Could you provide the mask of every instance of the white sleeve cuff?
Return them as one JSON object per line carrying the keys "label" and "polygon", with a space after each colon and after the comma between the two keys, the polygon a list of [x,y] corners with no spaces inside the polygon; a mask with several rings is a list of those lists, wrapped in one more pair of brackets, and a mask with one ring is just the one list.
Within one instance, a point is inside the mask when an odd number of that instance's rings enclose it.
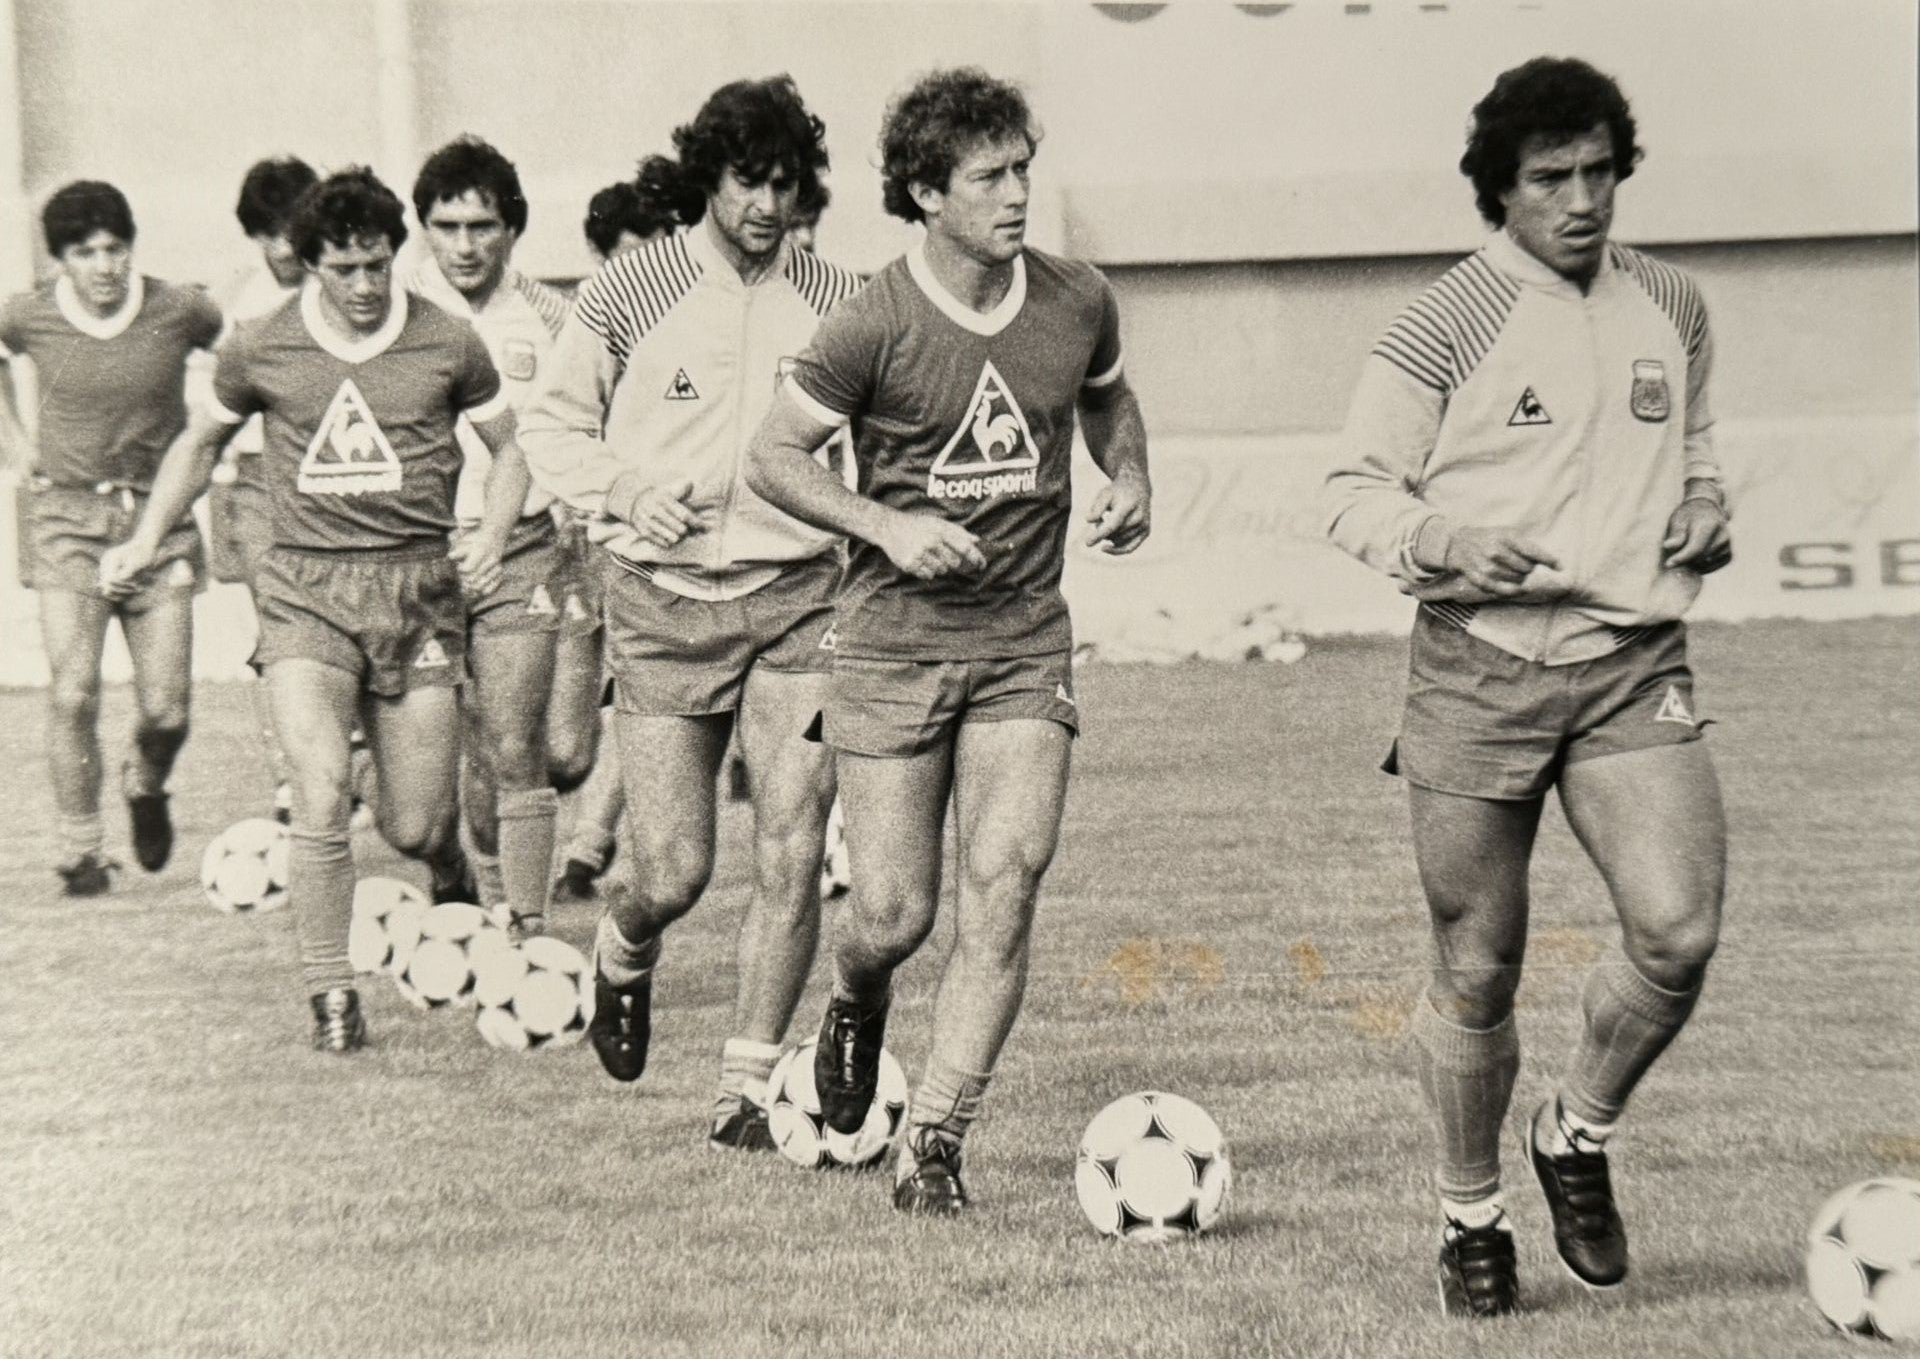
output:
{"label": "white sleeve cuff", "polygon": [[247,417],[232,411],[221,402],[210,388],[206,394],[205,407],[206,413],[222,425],[237,426],[245,423]]}
{"label": "white sleeve cuff", "polygon": [[793,377],[789,375],[784,384],[784,389],[800,408],[819,423],[837,429],[850,425],[850,416],[834,411],[807,393]]}
{"label": "white sleeve cuff", "polygon": [[1124,352],[1115,359],[1109,369],[1098,375],[1090,376],[1084,380],[1083,387],[1096,389],[1110,386],[1122,377],[1124,366]]}
{"label": "white sleeve cuff", "polygon": [[462,412],[471,423],[478,425],[494,419],[507,412],[511,407],[504,384],[500,390],[492,397],[478,405],[466,408]]}

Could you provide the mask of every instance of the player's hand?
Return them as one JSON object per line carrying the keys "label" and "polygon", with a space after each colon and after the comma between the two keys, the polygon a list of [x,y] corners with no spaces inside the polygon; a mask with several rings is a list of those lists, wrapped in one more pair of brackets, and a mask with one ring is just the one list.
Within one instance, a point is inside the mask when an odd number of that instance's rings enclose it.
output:
{"label": "player's hand", "polygon": [[99,569],[99,591],[106,598],[116,600],[128,598],[138,590],[142,577],[151,567],[157,554],[156,548],[136,538],[109,548],[103,554]]}
{"label": "player's hand", "polygon": [[1444,595],[1425,595],[1415,589],[1416,598],[1455,598],[1466,602],[1486,602],[1509,599],[1526,593],[1527,576],[1539,565],[1556,571],[1560,564],[1557,557],[1534,540],[1508,529],[1462,527],[1454,529],[1447,547],[1444,569],[1455,579],[1450,588],[1446,579],[1433,584],[1453,591]]}
{"label": "player's hand", "polygon": [[692,480],[684,478],[671,483],[648,487],[637,496],[628,515],[628,521],[645,541],[662,548],[671,548],[704,525],[701,516],[690,503],[694,488]]}
{"label": "player's hand", "polygon": [[1661,545],[1663,553],[1662,565],[1668,569],[1687,568],[1703,575],[1722,569],[1733,560],[1729,521],[1723,509],[1711,499],[1694,497],[1682,501],[1671,516]]}
{"label": "player's hand", "polygon": [[887,529],[877,543],[898,569],[917,578],[929,580],[956,573],[984,571],[987,563],[985,554],[976,536],[962,527],[936,515],[900,512],[889,521]]}
{"label": "player's hand", "polygon": [[1125,475],[1110,482],[1096,494],[1086,519],[1095,527],[1085,542],[1087,547],[1099,546],[1110,555],[1123,555],[1131,552],[1144,542],[1151,530],[1151,487],[1142,477]]}
{"label": "player's hand", "polygon": [[482,598],[498,588],[503,578],[502,554],[504,545],[491,541],[486,534],[475,532],[457,538],[448,555],[458,569],[463,589],[470,598]]}

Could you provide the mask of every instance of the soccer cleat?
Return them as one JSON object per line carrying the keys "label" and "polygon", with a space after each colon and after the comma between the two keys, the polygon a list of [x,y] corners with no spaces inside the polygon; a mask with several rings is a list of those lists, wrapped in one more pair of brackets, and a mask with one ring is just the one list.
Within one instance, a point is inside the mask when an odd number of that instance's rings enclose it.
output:
{"label": "soccer cleat", "polygon": [[314,1017],[312,1045],[317,1051],[344,1054],[364,1047],[366,1042],[366,1026],[357,991],[350,988],[337,988],[311,996],[310,1002]]}
{"label": "soccer cleat", "polygon": [[706,1139],[710,1149],[774,1152],[777,1148],[770,1131],[768,1111],[743,1095],[735,1109],[713,1125]]}
{"label": "soccer cleat", "polygon": [[63,881],[63,895],[71,897],[87,897],[103,895],[112,890],[111,873],[119,868],[119,864],[95,851],[87,851],[68,863],[57,867],[56,871]]}
{"label": "soccer cleat", "polygon": [[1516,1255],[1512,1232],[1502,1212],[1490,1224],[1470,1228],[1450,1219],[1445,1223],[1439,1259],[1440,1298],[1443,1314],[1453,1317],[1490,1317],[1510,1314],[1518,1310],[1519,1298]]}
{"label": "soccer cleat", "polygon": [[512,911],[509,907],[505,927],[510,940],[516,944],[522,943],[531,938],[547,934],[547,923],[545,914],[540,912],[521,913]]}
{"label": "soccer cleat", "polygon": [[603,870],[580,858],[568,856],[552,887],[552,900],[557,904],[584,902],[594,899],[597,894],[596,883]]}
{"label": "soccer cleat", "polygon": [[[1624,1224],[1615,1205],[1605,1150],[1565,1125],[1557,1099],[1543,1103],[1525,1128],[1528,1155],[1551,1211],[1557,1253],[1574,1278],[1591,1289],[1608,1289],[1621,1284],[1628,1272],[1628,1248]],[[1540,1124],[1549,1117],[1557,1120],[1569,1150],[1562,1155],[1551,1155],[1540,1146]]]}
{"label": "soccer cleat", "polygon": [[870,1010],[862,1010],[856,1002],[836,995],[832,998],[822,1024],[814,1058],[815,1087],[823,1116],[829,1128],[846,1136],[857,1132],[863,1125],[875,1094],[888,1007],[886,999]]}
{"label": "soccer cleat", "polygon": [[595,1010],[587,1030],[587,1036],[606,1072],[617,1081],[630,1082],[639,1079],[645,1068],[650,1038],[651,971],[626,987],[615,987],[595,963]]}
{"label": "soccer cleat", "polygon": [[943,1216],[955,1215],[967,1207],[968,1199],[961,1177],[962,1145],[958,1139],[948,1137],[932,1128],[913,1128],[902,1146],[901,1155],[911,1160],[912,1169],[895,1183],[894,1205],[897,1210],[910,1213]]}
{"label": "soccer cleat", "polygon": [[126,800],[131,824],[131,833],[136,861],[147,872],[158,872],[169,860],[173,846],[174,834],[167,793],[159,793],[128,796]]}
{"label": "soccer cleat", "polygon": [[443,879],[436,873],[430,892],[432,904],[437,905],[448,903],[476,903],[480,900],[478,886],[473,873],[471,863],[462,851],[450,875]]}

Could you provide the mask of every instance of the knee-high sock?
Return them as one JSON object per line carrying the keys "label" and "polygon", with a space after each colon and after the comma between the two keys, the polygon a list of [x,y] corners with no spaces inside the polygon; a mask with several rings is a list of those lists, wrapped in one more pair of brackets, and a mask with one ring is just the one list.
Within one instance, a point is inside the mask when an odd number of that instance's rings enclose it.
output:
{"label": "knee-high sock", "polygon": [[131,750],[122,768],[123,793],[129,797],[157,794],[163,790],[176,759],[186,740],[188,733],[186,726],[174,727],[141,726],[134,733]]}
{"label": "knee-high sock", "polygon": [[299,944],[302,974],[309,994],[353,986],[354,972],[347,953],[356,875],[346,828],[311,829],[297,824],[291,830],[289,886]]}
{"label": "knee-high sock", "polygon": [[1700,996],[1701,986],[1682,992],[1668,991],[1646,978],[1622,951],[1614,950],[1602,958],[1589,973],[1583,989],[1582,1002],[1585,1022],[1581,1041],[1560,1098],[1564,1111],[1587,1124],[1605,1126],[1616,1122],[1635,1086],[1682,1028]]}
{"label": "knee-high sock", "polygon": [[768,1099],[768,1081],[782,1052],[781,1046],[738,1037],[727,1039],[723,1047],[722,1066],[714,1113],[716,1123],[731,1114],[743,1095],[764,1109]]}
{"label": "knee-high sock", "polygon": [[657,933],[637,943],[624,935],[610,910],[603,913],[596,930],[594,955],[598,971],[615,987],[630,986],[652,971],[661,954],[662,938]]}
{"label": "knee-high sock", "polygon": [[978,1117],[992,1073],[965,1071],[949,1065],[937,1053],[930,1057],[919,1086],[912,1095],[909,1107],[907,1140],[911,1146],[917,1137],[926,1135],[925,1130],[953,1141],[961,1140]]}
{"label": "knee-high sock", "polygon": [[1436,1183],[1442,1198],[1465,1204],[1496,1193],[1500,1183],[1499,1138],[1519,1066],[1520,1050],[1517,1029],[1512,1014],[1490,1029],[1469,1029],[1453,1023],[1436,1012],[1430,995],[1425,995],[1415,1004],[1412,1028],[1420,1083],[1441,1138]]}
{"label": "knee-high sock", "polygon": [[530,789],[501,790],[497,800],[498,816],[499,863],[508,907],[517,915],[543,915],[549,900],[558,796],[549,785]]}

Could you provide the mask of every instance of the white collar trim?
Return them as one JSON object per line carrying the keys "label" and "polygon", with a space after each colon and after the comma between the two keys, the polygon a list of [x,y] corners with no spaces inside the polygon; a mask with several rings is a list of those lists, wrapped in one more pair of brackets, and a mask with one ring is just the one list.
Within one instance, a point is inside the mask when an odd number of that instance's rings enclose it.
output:
{"label": "white collar trim", "polygon": [[349,341],[338,334],[321,313],[318,282],[309,281],[302,290],[300,305],[302,319],[310,336],[323,350],[346,363],[359,364],[378,356],[390,348],[404,327],[408,316],[408,292],[403,288],[394,289],[388,318],[379,330],[359,341]]}
{"label": "white collar trim", "polygon": [[448,281],[436,258],[429,254],[412,278],[408,290],[419,294],[454,315],[471,323],[483,315],[511,305],[522,295],[521,276],[515,267],[508,265],[484,307],[476,309],[469,298]]}
{"label": "white collar trim", "polygon": [[[1523,283],[1544,289],[1562,288],[1577,295],[1580,291],[1578,285],[1526,250],[1502,227],[1493,231],[1487,242],[1487,252],[1497,267]],[[1602,253],[1593,286],[1598,286],[1601,280],[1612,271],[1612,244],[1610,239]]]}
{"label": "white collar trim", "polygon": [[999,334],[1017,317],[1024,303],[1027,285],[1024,252],[1013,260],[1012,280],[1006,295],[990,312],[981,313],[968,306],[952,294],[938,279],[926,257],[924,237],[907,252],[907,264],[910,275],[918,287],[935,306],[957,324],[974,334],[989,337]]}
{"label": "white collar trim", "polygon": [[103,317],[92,314],[80,300],[70,278],[63,274],[57,279],[54,288],[54,299],[61,314],[74,328],[95,339],[111,340],[125,332],[141,309],[144,299],[144,278],[136,272],[130,280],[127,294],[121,306],[113,313]]}

